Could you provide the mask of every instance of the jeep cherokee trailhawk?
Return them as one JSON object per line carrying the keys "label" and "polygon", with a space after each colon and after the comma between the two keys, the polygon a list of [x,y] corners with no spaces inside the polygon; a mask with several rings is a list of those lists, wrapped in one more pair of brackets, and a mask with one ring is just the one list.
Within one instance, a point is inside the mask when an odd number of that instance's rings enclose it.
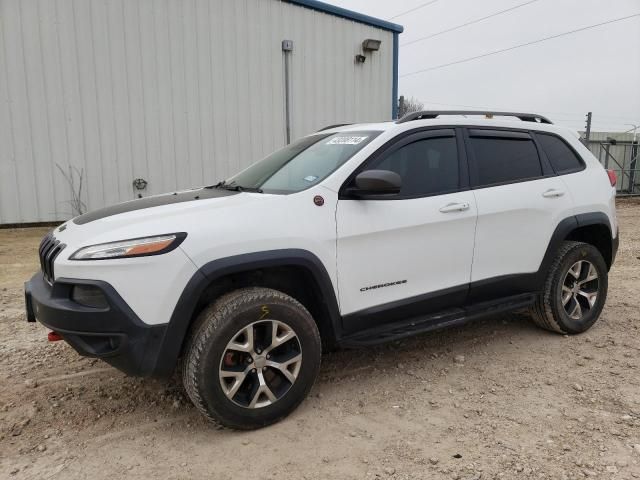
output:
{"label": "jeep cherokee trailhawk", "polygon": [[528,308],[535,323],[544,328],[566,334],[581,333],[593,325],[602,311],[607,293],[607,276],[618,247],[614,173],[606,171],[571,131],[554,125],[541,115],[503,112],[415,112],[395,122],[333,126],[296,141],[228,179],[211,186],[135,200],[78,216],[52,231],[39,246],[41,269],[25,286],[27,318],[51,329],[50,337],[64,339],[81,354],[100,358],[131,375],[168,376],[180,363],[185,390],[199,410],[214,421],[234,428],[254,428],[271,424],[291,412],[307,395],[318,373],[323,348],[363,346],[396,339],[504,311]]}

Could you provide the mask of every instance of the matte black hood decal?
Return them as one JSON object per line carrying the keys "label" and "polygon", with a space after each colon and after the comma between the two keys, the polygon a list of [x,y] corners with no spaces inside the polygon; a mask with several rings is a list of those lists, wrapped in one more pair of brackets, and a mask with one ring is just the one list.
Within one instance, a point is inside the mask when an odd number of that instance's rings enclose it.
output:
{"label": "matte black hood decal", "polygon": [[118,204],[86,213],[77,217],[72,221],[76,224],[81,225],[107,217],[127,212],[171,204],[228,196],[237,194],[239,192],[215,188],[204,188],[200,189],[177,193],[148,197]]}

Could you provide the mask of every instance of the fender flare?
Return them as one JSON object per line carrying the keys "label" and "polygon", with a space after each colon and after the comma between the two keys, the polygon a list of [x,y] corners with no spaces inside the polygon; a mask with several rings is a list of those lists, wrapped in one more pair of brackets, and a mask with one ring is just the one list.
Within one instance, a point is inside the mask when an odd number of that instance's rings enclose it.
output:
{"label": "fender flare", "polygon": [[592,212],[573,215],[560,221],[553,233],[537,274],[539,282],[544,282],[548,270],[560,245],[572,232],[578,228],[593,225],[602,225],[606,226],[610,234],[609,238],[613,241],[611,226],[608,216],[602,212]]}
{"label": "fender flare", "polygon": [[580,227],[584,226],[600,224],[606,226],[611,234],[612,232],[611,224],[608,217],[605,213],[601,212],[593,212],[580,214],[575,215],[576,221]]}
{"label": "fender flare", "polygon": [[272,267],[295,266],[305,268],[311,275],[320,290],[326,312],[336,334],[340,331],[340,314],[336,296],[331,279],[324,265],[318,257],[309,251],[301,249],[279,249],[238,255],[214,260],[205,264],[194,274],[185,287],[173,311],[163,339],[154,372],[154,376],[168,376],[173,372],[199,300],[209,286],[217,280],[231,274]]}

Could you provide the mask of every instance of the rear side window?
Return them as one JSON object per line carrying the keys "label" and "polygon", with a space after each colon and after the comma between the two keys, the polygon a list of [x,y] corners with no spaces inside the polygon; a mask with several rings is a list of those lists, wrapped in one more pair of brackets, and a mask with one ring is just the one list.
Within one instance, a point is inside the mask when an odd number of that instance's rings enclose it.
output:
{"label": "rear side window", "polygon": [[542,169],[536,146],[530,138],[506,138],[484,137],[471,137],[469,142],[475,158],[475,186],[479,187],[497,184],[522,181],[542,176]]}
{"label": "rear side window", "polygon": [[537,133],[536,135],[555,172],[559,174],[568,173],[578,171],[583,168],[583,164],[579,157],[574,152],[564,141],[556,136],[552,135]]}
{"label": "rear side window", "polygon": [[458,189],[459,181],[457,145],[455,137],[425,138],[408,144],[367,166],[367,170],[388,170],[398,173],[402,179],[402,186],[399,196],[404,197],[413,197],[434,195],[440,193],[450,192]]}

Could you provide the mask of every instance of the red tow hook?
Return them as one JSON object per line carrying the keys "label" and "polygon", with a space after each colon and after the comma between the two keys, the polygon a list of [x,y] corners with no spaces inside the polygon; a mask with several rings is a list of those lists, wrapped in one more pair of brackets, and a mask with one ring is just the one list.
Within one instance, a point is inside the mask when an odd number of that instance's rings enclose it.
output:
{"label": "red tow hook", "polygon": [[53,342],[63,340],[62,336],[58,333],[54,331],[50,331],[52,332],[49,332],[47,337],[48,339],[48,341]]}

